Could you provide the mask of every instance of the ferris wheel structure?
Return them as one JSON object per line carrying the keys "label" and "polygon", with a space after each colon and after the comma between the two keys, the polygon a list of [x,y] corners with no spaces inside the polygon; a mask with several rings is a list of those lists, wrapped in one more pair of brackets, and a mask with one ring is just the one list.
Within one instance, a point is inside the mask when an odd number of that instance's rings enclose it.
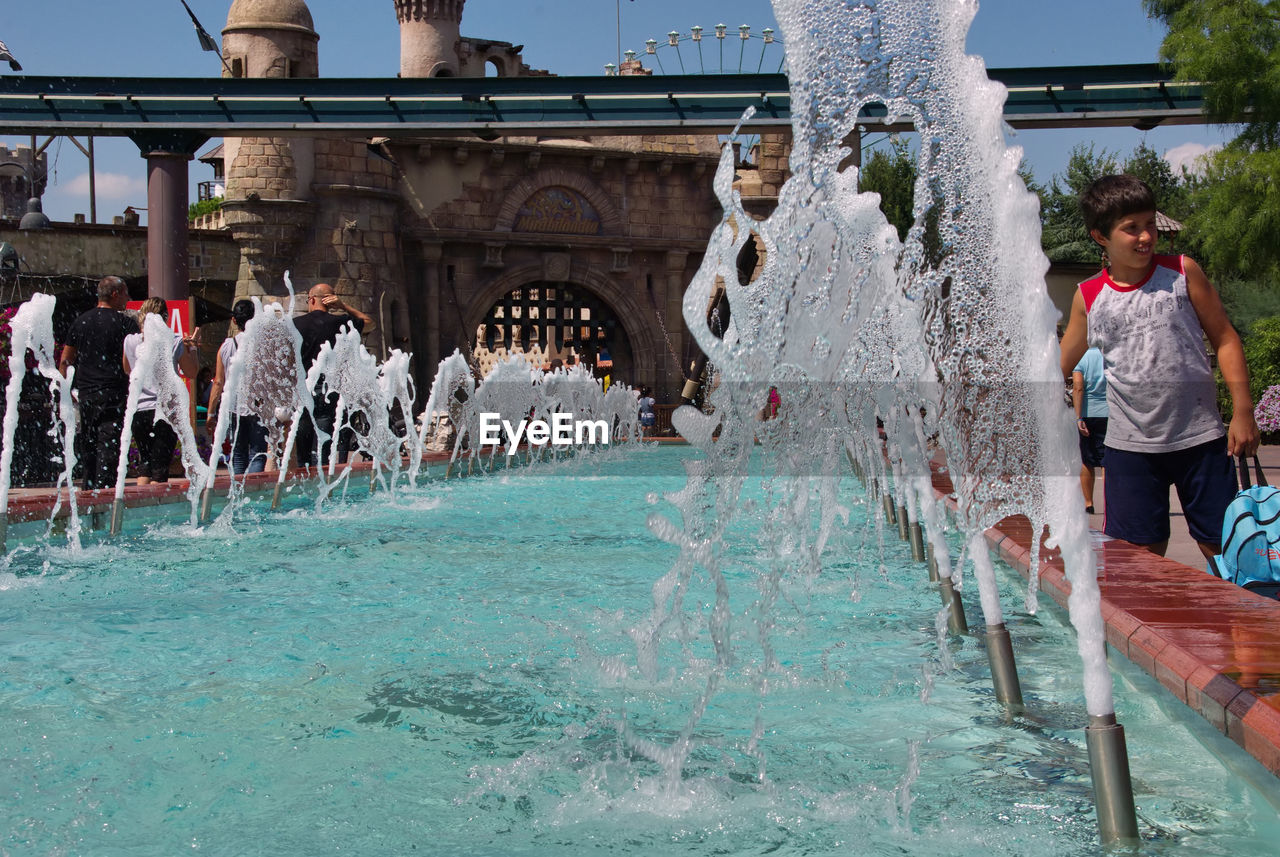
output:
{"label": "ferris wheel structure", "polygon": [[[695,24],[686,35],[672,29],[663,41],[653,38],[646,40],[643,54],[652,58],[659,74],[718,74],[783,73],[787,64],[782,41],[771,27],[754,34],[750,25],[743,24],[738,27],[738,48],[734,51],[728,26],[721,22],[709,33]],[[623,53],[625,67],[641,55],[636,51],[628,50]],[[621,69],[612,62],[605,65],[606,75],[618,75]],[[705,45],[714,39],[715,45]]]}

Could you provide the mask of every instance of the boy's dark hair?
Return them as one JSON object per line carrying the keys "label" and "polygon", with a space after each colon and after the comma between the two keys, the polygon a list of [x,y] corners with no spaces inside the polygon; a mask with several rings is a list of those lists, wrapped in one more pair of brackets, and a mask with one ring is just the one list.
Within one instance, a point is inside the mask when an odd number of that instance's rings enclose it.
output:
{"label": "boy's dark hair", "polygon": [[1080,193],[1079,204],[1086,227],[1090,232],[1095,229],[1107,237],[1119,220],[1128,215],[1155,210],[1156,204],[1154,194],[1149,186],[1139,178],[1126,174],[1104,176],[1094,181]]}

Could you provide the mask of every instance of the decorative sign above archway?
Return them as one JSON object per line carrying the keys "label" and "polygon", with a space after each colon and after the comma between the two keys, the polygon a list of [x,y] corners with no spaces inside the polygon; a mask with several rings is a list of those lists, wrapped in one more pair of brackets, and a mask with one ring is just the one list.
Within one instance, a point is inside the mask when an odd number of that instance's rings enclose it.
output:
{"label": "decorative sign above archway", "polygon": [[596,235],[601,233],[601,218],[597,211],[587,199],[572,189],[561,186],[543,187],[530,196],[519,209],[514,224],[514,231],[580,235]]}

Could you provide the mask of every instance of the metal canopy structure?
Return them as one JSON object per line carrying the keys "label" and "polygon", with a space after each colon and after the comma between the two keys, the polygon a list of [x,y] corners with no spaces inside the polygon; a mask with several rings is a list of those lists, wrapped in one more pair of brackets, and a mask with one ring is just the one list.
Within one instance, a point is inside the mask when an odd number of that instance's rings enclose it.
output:
{"label": "metal canopy structure", "polygon": [[[485,137],[583,132],[594,134],[724,132],[735,126],[749,106],[757,112],[743,127],[757,131],[790,125],[790,97],[785,74],[733,74],[723,75],[389,79],[99,78],[0,76],[0,134],[111,135],[182,141],[219,136],[337,133],[357,136],[474,135]],[[1134,126],[1205,123],[1201,84],[1173,81],[1170,72],[1155,64],[1102,66],[990,69],[989,76],[1010,88],[1003,115],[1014,128]],[[884,105],[871,104],[861,112],[868,126],[889,130],[910,130],[910,122],[885,123]]]}

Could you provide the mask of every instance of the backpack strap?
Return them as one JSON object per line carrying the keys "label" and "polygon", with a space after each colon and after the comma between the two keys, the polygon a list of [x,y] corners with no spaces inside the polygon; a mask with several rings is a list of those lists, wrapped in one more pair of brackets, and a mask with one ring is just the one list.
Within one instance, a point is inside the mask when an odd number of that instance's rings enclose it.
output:
{"label": "backpack strap", "polygon": [[[1252,487],[1248,466],[1248,457],[1239,454],[1237,461],[1240,489],[1244,490]],[[1261,487],[1270,487],[1261,467],[1260,461],[1255,453],[1252,457],[1257,485]]]}

